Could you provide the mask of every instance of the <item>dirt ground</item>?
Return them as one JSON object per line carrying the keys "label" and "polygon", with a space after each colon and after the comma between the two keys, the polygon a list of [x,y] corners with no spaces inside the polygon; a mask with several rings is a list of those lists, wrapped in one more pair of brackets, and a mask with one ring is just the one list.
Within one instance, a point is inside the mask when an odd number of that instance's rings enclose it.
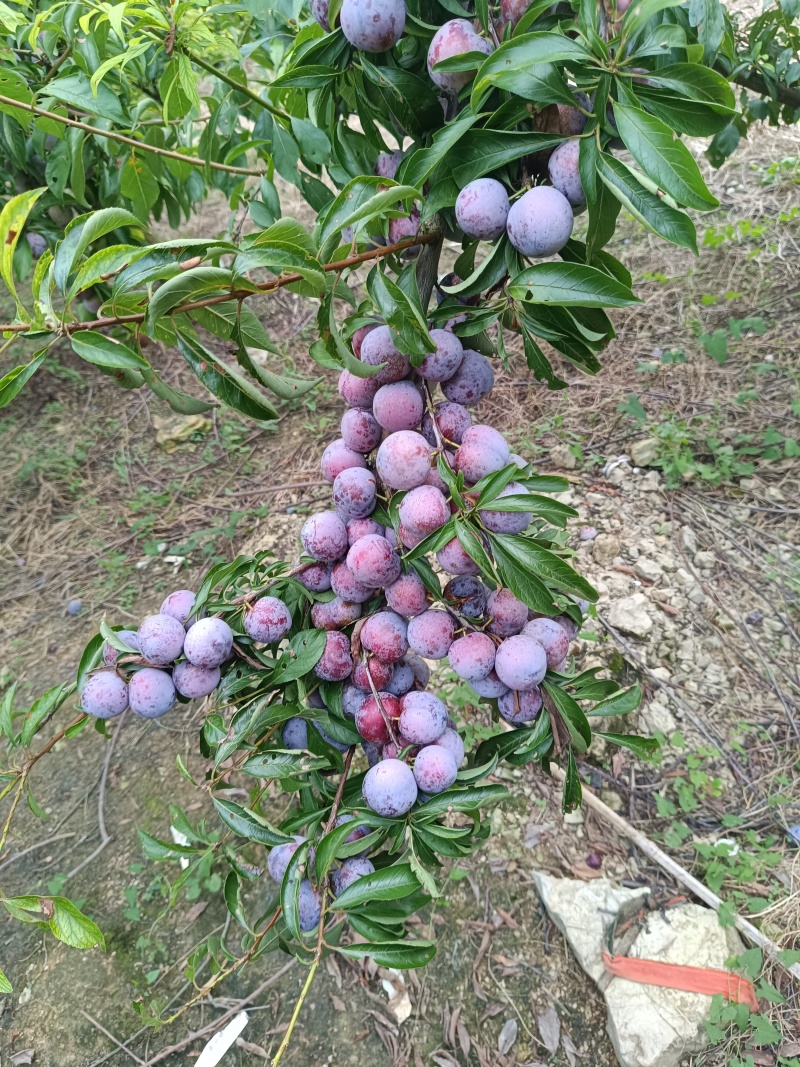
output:
{"label": "dirt ground", "polygon": [[[572,388],[556,395],[528,380],[522,359],[516,356],[479,412],[543,471],[558,470],[571,480],[567,498],[580,513],[571,530],[579,567],[602,593],[598,609],[579,641],[577,666],[601,664],[616,678],[646,686],[638,728],[664,737],[664,759],[655,767],[601,749],[580,769],[605,800],[699,877],[718,878],[721,895],[787,948],[800,930],[796,857],[787,829],[800,822],[796,767],[800,720],[797,520],[800,314],[797,275],[800,229],[800,142],[795,134],[763,130],[711,180],[722,207],[699,222],[700,257],[674,250],[627,222],[611,247],[631,268],[643,306],[613,315],[618,332],[596,380],[567,371]],[[65,351],[0,417],[0,495],[6,504],[0,555],[0,689],[17,680],[24,697],[33,697],[72,673],[100,618],[135,625],[174,587],[191,586],[212,563],[260,547],[291,560],[302,518],[329,498],[318,472],[319,450],[336,435],[340,409],[332,377],[302,403],[284,404],[276,433],[255,429],[227,413],[187,421],[150,396],[124,393]],[[192,708],[161,723],[124,722],[110,746],[89,729],[42,760],[32,780],[34,803],[19,816],[0,864],[3,893],[61,892],[79,901],[105,932],[108,951],[77,952],[7,918],[0,926],[0,963],[15,991],[0,1002],[0,1059],[49,1067],[193,1062],[205,1040],[183,1043],[286,965],[286,957],[271,956],[163,1030],[139,1034],[127,1052],[116,1047],[142,1028],[131,1002],[150,996],[178,1007],[189,995],[181,971],[192,946],[216,929],[235,946],[214,869],[191,881],[173,910],[166,901],[175,872],[142,857],[136,827],[168,838],[172,803],[196,820],[208,814],[206,795],[176,773],[176,756],[202,777],[195,739],[203,709]],[[528,768],[502,771],[515,800],[492,818],[496,833],[485,850],[444,877],[444,895],[423,922],[440,944],[434,964],[405,978],[331,959],[315,986],[285,1064],[570,1064],[614,1065],[602,1000],[541,908],[531,870],[591,878],[599,855],[603,875],[629,885],[657,885],[668,895],[679,887],[592,817],[564,823],[553,784]],[[297,964],[255,997],[243,1043],[227,1054],[223,1064],[262,1064],[277,1048],[305,973]],[[315,373],[306,351],[314,336],[314,306],[284,292],[255,308],[295,371]],[[786,1041],[797,1040],[798,1006],[779,971],[767,974],[789,1001],[770,1010]],[[753,862],[718,869],[707,850],[733,836]],[[561,1021],[562,1044],[551,1056],[535,1021],[553,1001]],[[472,730],[484,721],[451,679],[441,678],[455,713]],[[191,224],[192,233],[214,233],[227,225],[227,211],[212,203]],[[171,384],[198,392],[176,353],[167,352],[163,369]],[[745,1052],[732,1040],[702,1054],[702,1063],[722,1063]],[[82,862],[98,847],[102,823],[113,840],[88,864]],[[251,907],[265,891],[258,881],[249,888]],[[724,366],[709,356],[726,343]],[[620,618],[620,601],[639,621]],[[777,1063],[774,1048],[756,1062]]]}

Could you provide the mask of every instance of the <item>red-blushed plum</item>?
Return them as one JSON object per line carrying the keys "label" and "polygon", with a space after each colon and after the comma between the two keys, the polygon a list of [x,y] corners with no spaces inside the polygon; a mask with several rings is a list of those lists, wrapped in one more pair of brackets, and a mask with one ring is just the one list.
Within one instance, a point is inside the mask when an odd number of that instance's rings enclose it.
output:
{"label": "red-blushed plum", "polygon": [[173,616],[158,614],[147,617],[141,624],[138,633],[141,656],[151,663],[161,666],[166,666],[178,658],[183,650],[186,633],[183,625]]}
{"label": "red-blushed plum", "polygon": [[545,651],[548,669],[553,669],[565,659],[569,650],[570,639],[566,630],[556,620],[546,617],[540,617],[526,623],[522,632],[541,644]]}
{"label": "red-blushed plum", "polygon": [[[529,512],[517,512],[494,510],[490,508],[479,512],[482,521],[486,529],[494,533],[517,534],[524,532],[532,522],[533,514]],[[509,496],[524,495],[528,492],[523,485],[517,482],[511,482],[502,489],[496,500]]]}
{"label": "red-blushed plum", "polygon": [[389,152],[380,152],[377,157],[374,167],[374,172],[376,176],[390,179],[394,179],[400,164],[403,158],[403,152],[399,150]]}
{"label": "red-blushed plum", "polygon": [[541,682],[547,672],[547,662],[544,647],[532,638],[521,634],[507,638],[501,642],[495,657],[495,669],[498,676],[510,689],[521,690],[531,690]]}
{"label": "red-blushed plum", "polygon": [[412,770],[402,761],[395,759],[384,759],[368,771],[363,781],[362,793],[367,806],[377,814],[386,817],[395,817],[406,814],[413,806],[416,801],[418,791]]}
{"label": "red-blushed plum", "polygon": [[413,430],[419,426],[424,412],[423,398],[418,387],[410,381],[406,380],[380,386],[373,403],[373,415],[378,424],[390,434],[402,430]]}
{"label": "red-blushed plum", "polygon": [[344,714],[350,718],[354,718],[358,709],[366,699],[367,693],[353,685],[345,683],[342,692],[342,709]]}
{"label": "red-blushed plum", "polygon": [[463,740],[457,731],[453,728],[448,726],[443,733],[433,744],[442,748],[449,752],[453,759],[457,768],[460,767],[465,755],[465,748]]}
{"label": "red-blushed plum", "polygon": [[379,478],[387,487],[397,490],[408,490],[423,485],[430,471],[431,449],[428,443],[420,433],[413,431],[400,431],[385,438],[378,450],[376,460],[376,467]]}
{"label": "red-blushed plum", "polygon": [[350,653],[350,642],[347,636],[337,630],[327,630],[326,635],[326,645],[321,657],[314,668],[314,672],[317,676],[326,681],[344,681],[352,672],[353,663]]}
{"label": "red-blushed plum", "polygon": [[349,407],[362,408],[369,408],[379,387],[375,377],[361,378],[344,369],[340,374],[338,386],[339,394]]}
{"label": "red-blushed plum", "polygon": [[361,361],[370,366],[379,366],[385,364],[372,380],[379,386],[399,381],[407,376],[410,370],[410,361],[408,355],[401,353],[395,345],[395,336],[388,325],[380,325],[364,339],[361,349]]}
{"label": "red-blushed plum", "polygon": [[447,727],[447,713],[444,703],[432,693],[423,691],[413,691],[406,694],[401,698],[400,705],[402,710],[398,722],[400,734],[412,745],[429,745],[442,735]]}
{"label": "red-blushed plum", "polygon": [[333,590],[340,599],[346,602],[361,604],[370,599],[374,594],[374,588],[366,587],[357,581],[345,562],[341,561],[333,566],[331,578]]}
{"label": "red-blushed plum", "polygon": [[[111,645],[106,641],[103,646],[103,654],[102,652],[103,663],[107,666],[114,666],[120,656],[129,655],[130,653],[122,652]],[[118,630],[117,637],[133,649],[140,651],[138,632],[129,630]]]}
{"label": "red-blushed plum", "polygon": [[454,639],[455,625],[450,613],[435,609],[430,609],[411,619],[408,625],[408,637],[409,647],[415,652],[426,659],[442,659],[447,656]]}
{"label": "red-blushed plum", "polygon": [[321,471],[323,478],[332,484],[342,471],[352,468],[365,468],[367,464],[363,454],[347,446],[341,438],[333,441],[324,450],[321,461]]}
{"label": "red-blushed plum", "polygon": [[459,677],[467,681],[471,682],[485,678],[491,671],[495,665],[495,644],[489,636],[480,632],[471,632],[455,640],[450,648],[448,656],[451,667]]}
{"label": "red-blushed plum", "polygon": [[526,605],[515,597],[510,590],[502,588],[489,593],[485,612],[486,618],[491,620],[487,627],[491,633],[501,637],[507,637],[520,633],[526,625],[528,618],[528,609]]}
{"label": "red-blushed plum", "polygon": [[381,759],[386,760],[390,760],[399,758],[400,753],[412,757],[418,752],[419,746],[412,745],[410,741],[401,734],[398,734],[396,742],[390,742],[381,747]]}
{"label": "red-blushed plum", "polygon": [[163,601],[159,610],[160,614],[171,616],[176,619],[185,627],[193,611],[195,602],[195,593],[190,590],[177,590],[168,595]]}
{"label": "red-blushed plum", "polygon": [[490,393],[494,383],[494,374],[489,360],[481,354],[471,349],[464,349],[463,359],[456,373],[440,385],[447,400],[467,406],[476,404]]}
{"label": "red-blushed plum", "polygon": [[244,616],[244,630],[256,641],[268,644],[276,643],[286,636],[292,625],[292,617],[286,605],[278,598],[270,596],[258,598],[252,605],[246,605]]}
{"label": "red-blushed plum", "polygon": [[330,884],[333,895],[337,897],[346,889],[365,876],[374,872],[375,868],[371,861],[365,857],[354,856],[343,860],[340,867],[332,871],[330,877]]}
{"label": "red-blushed plum", "polygon": [[111,718],[123,713],[129,707],[129,688],[125,681],[112,669],[102,669],[90,674],[81,691],[81,707],[90,716],[103,719]]}
{"label": "red-blushed plum", "polygon": [[579,631],[579,627],[571,617],[567,615],[556,616],[554,621],[564,628],[570,641],[574,640]]}
{"label": "red-blushed plum", "polygon": [[340,472],[333,484],[333,499],[339,513],[346,522],[352,519],[368,517],[376,507],[376,480],[372,470],[353,468]]}
{"label": "red-blushed plum", "polygon": [[363,408],[353,408],[346,410],[341,420],[340,429],[343,441],[348,448],[363,454],[373,451],[380,443],[382,436],[382,428],[371,412]]}
{"label": "red-blushed plum", "polygon": [[382,745],[387,743],[391,739],[387,720],[396,720],[400,713],[400,706],[398,698],[388,693],[379,693],[380,705],[373,695],[369,695],[358,708],[355,714],[355,722],[356,728],[363,739]]}
{"label": "red-blushed plum", "polygon": [[183,660],[174,667],[172,673],[172,680],[176,690],[181,695],[190,699],[198,699],[211,694],[219,685],[221,674],[219,667],[209,668],[200,667]]}
{"label": "red-blushed plum", "polygon": [[471,22],[462,18],[455,18],[445,23],[435,33],[430,44],[427,59],[428,72],[435,86],[447,92],[456,93],[474,78],[474,70],[447,72],[435,69],[437,63],[449,58],[471,52],[483,52],[488,55],[493,49],[491,43],[477,34]]}
{"label": "red-blushed plum", "polygon": [[307,749],[308,745],[307,738],[307,724],[305,719],[298,717],[292,717],[285,722],[282,731],[282,739],[283,745],[286,749],[297,750],[302,750]]}
{"label": "red-blushed plum", "polygon": [[331,589],[331,564],[315,563],[305,567],[301,572],[296,575],[297,581],[307,589],[313,592],[323,592]]}
{"label": "red-blushed plum", "polygon": [[444,494],[433,486],[423,485],[410,490],[399,504],[398,513],[401,524],[413,535],[426,537],[449,521],[451,517],[450,509]]}
{"label": "red-blushed plum", "polygon": [[538,715],[543,703],[541,691],[538,687],[525,691],[519,691],[509,690],[498,699],[498,709],[502,717],[511,724],[520,724],[533,721]]}
{"label": "red-blushed plum", "polygon": [[343,519],[334,511],[323,511],[309,517],[303,525],[300,536],[304,549],[308,555],[323,563],[332,563],[337,561],[347,552],[348,544],[347,530]]}
{"label": "red-blushed plum", "polygon": [[458,767],[453,755],[446,749],[435,744],[431,744],[422,748],[415,758],[413,770],[415,780],[420,791],[427,794],[438,794],[451,787],[457,779]]}
{"label": "red-blushed plum", "polygon": [[298,924],[301,932],[309,932],[318,928],[321,915],[321,901],[319,892],[308,879],[303,879],[299,886],[297,902],[298,908]]}
{"label": "red-blushed plum", "polygon": [[351,345],[353,352],[357,359],[360,359],[361,347],[364,339],[370,332],[376,328],[378,324],[368,324],[358,328],[353,334],[351,340]]}
{"label": "red-blushed plum", "polygon": [[500,470],[508,464],[510,451],[507,442],[501,433],[488,425],[474,425],[465,431],[461,444],[455,453],[454,468],[463,473],[466,481],[473,484],[487,475]]}
{"label": "red-blushed plum", "polygon": [[131,711],[143,718],[159,718],[168,712],[173,705],[176,697],[176,690],[169,672],[155,668],[148,667],[137,671],[131,676],[128,686],[128,694]]}
{"label": "red-blushed plum", "polygon": [[398,529],[400,541],[405,548],[413,549],[425,539],[423,535],[418,535],[408,530],[400,522]]}
{"label": "red-blushed plum", "polygon": [[351,519],[346,523],[348,542],[348,547],[352,547],[355,542],[361,538],[369,534],[376,534],[382,536],[386,536],[386,531],[385,527],[371,518],[367,517],[362,519]]}
{"label": "red-blushed plum", "polygon": [[510,208],[509,198],[505,187],[496,179],[484,177],[476,179],[466,185],[458,195],[455,206],[455,213],[458,224],[466,235],[480,240],[493,241],[505,232],[507,219]]}
{"label": "red-blushed plum", "polygon": [[409,691],[414,687],[415,679],[414,671],[408,663],[401,661],[395,665],[390,678],[385,687],[386,691],[395,696],[400,697]]}
{"label": "red-blushed plum", "polygon": [[435,351],[426,355],[416,371],[423,379],[434,382],[442,382],[452,377],[458,369],[463,359],[463,347],[458,337],[452,333],[443,329],[430,329],[430,335],[436,346]]}
{"label": "red-blushed plum", "polygon": [[387,603],[390,609],[405,617],[417,616],[425,612],[428,606],[427,591],[423,582],[414,570],[402,575],[393,583],[384,590]]}
{"label": "red-blushed plum", "polygon": [[385,663],[394,663],[402,659],[408,649],[406,620],[392,611],[379,611],[367,618],[362,627],[360,634],[361,646],[374,654],[376,658]]}
{"label": "red-blushed plum", "polygon": [[[421,215],[418,208],[413,207],[409,215],[405,215],[398,218],[394,218],[389,221],[388,230],[388,234],[389,244],[395,244],[411,237],[416,237],[419,232]],[[407,251],[412,252],[416,246],[413,246]]]}
{"label": "red-blushed plum", "polygon": [[[398,548],[398,539],[394,530],[390,525],[382,531],[382,536],[384,536],[392,547],[396,549]],[[377,532],[381,533],[381,531],[367,531],[370,532]],[[366,533],[361,536],[366,536]]]}
{"label": "red-blushed plum", "polygon": [[392,676],[394,669],[391,664],[386,664],[371,656],[366,662],[360,660],[354,667],[351,683],[360,689],[371,691],[370,679],[377,690],[385,690]]}
{"label": "red-blushed plum", "polygon": [[356,541],[347,552],[346,562],[356,581],[369,588],[384,588],[396,581],[400,575],[402,569],[400,558],[385,537],[375,534],[369,534]]}
{"label": "red-blushed plum", "polygon": [[432,466],[424,483],[423,484],[432,486],[437,489],[445,495],[446,495],[450,492],[446,483],[439,473],[436,467]]}
{"label": "red-blushed plum", "polygon": [[442,547],[437,553],[437,559],[442,569],[451,575],[478,575],[479,567],[464,550],[457,538],[453,538]]}
{"label": "red-blushed plum", "polygon": [[[472,419],[467,408],[460,404],[447,401],[435,405],[435,416],[440,435],[446,444],[457,445],[461,443],[464,433],[472,424]],[[429,413],[423,418],[422,432],[430,444],[437,447],[438,443],[432,421],[432,417]]]}
{"label": "red-blushed plum", "polygon": [[404,0],[343,0],[339,16],[339,23],[345,37],[355,48],[362,52],[379,53],[388,51],[400,40],[404,31],[406,16],[406,8]]}
{"label": "red-blushed plum", "polygon": [[485,678],[480,679],[476,679],[470,682],[471,686],[479,696],[492,699],[497,698],[501,696],[508,691],[508,687],[501,681],[493,669]]}
{"label": "red-blushed plum", "polygon": [[500,0],[500,14],[503,22],[508,23],[513,27],[520,21],[530,5],[531,0]]}
{"label": "red-blushed plum", "polygon": [[512,205],[507,222],[507,230],[510,242],[524,257],[541,258],[551,256],[561,250],[570,238],[574,223],[572,207],[564,195],[556,189],[548,186],[535,186]]}
{"label": "red-blushed plum", "polygon": [[485,609],[488,591],[479,578],[469,575],[453,577],[446,585],[443,592],[445,601],[467,617],[476,619],[482,616]]}
{"label": "red-blushed plum", "polygon": [[581,182],[578,163],[580,142],[576,137],[558,146],[550,158],[548,165],[548,171],[550,180],[555,188],[564,195],[573,209],[582,208],[586,203],[586,198]]}
{"label": "red-blushed plum", "polygon": [[269,852],[267,862],[267,869],[270,876],[278,884],[282,883],[287,868],[292,857],[302,843],[307,839],[299,835],[294,835],[294,840],[273,847]]}
{"label": "red-blushed plum", "polygon": [[312,608],[311,615],[313,625],[317,628],[332,631],[341,629],[356,621],[361,615],[361,605],[355,602],[343,601],[341,597],[335,597],[332,601],[315,603]]}
{"label": "red-blushed plum", "polygon": [[211,617],[199,620],[192,625],[187,632],[184,644],[184,653],[189,662],[201,667],[210,668],[219,666],[230,657],[233,645],[233,631],[223,619]]}

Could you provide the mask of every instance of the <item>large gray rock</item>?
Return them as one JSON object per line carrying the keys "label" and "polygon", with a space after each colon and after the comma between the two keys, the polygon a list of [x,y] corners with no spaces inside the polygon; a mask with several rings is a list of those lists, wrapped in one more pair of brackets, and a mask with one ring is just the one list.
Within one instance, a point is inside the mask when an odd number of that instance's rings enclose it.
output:
{"label": "large gray rock", "polygon": [[649,634],[653,627],[653,621],[645,609],[645,605],[649,603],[648,598],[643,593],[637,593],[629,597],[614,601],[610,606],[607,616],[608,621],[612,627],[624,633],[643,638]]}

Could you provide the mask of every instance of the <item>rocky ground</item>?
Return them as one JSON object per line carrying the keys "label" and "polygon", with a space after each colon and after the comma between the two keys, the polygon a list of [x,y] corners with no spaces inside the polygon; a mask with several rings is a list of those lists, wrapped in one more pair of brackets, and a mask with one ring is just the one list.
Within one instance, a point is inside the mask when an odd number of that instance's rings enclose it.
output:
{"label": "rocky ground", "polygon": [[[798,301],[796,293],[798,145],[789,135],[765,132],[712,179],[723,208],[705,220],[700,259],[669,250],[630,224],[619,233],[615,250],[631,267],[645,306],[617,315],[618,336],[596,381],[578,377],[559,395],[531,384],[516,356],[479,414],[508,433],[517,452],[571,480],[567,499],[580,513],[570,531],[577,564],[602,596],[579,641],[576,666],[602,665],[618,681],[642,683],[646,695],[636,726],[663,739],[663,759],[653,766],[600,747],[580,769],[597,795],[785,948],[798,933],[796,759],[800,711],[797,647],[797,381]],[[329,381],[304,404],[284,407],[277,435],[256,432],[229,416],[188,422],[146,397],[123,395],[67,356],[3,413],[0,432],[6,458],[0,488],[8,506],[0,578],[1,686],[17,678],[24,693],[39,693],[71,671],[102,613],[125,624],[151,611],[174,584],[190,584],[211,562],[260,547],[291,559],[304,515],[328,498],[317,469],[320,447],[335,435],[339,407]],[[674,963],[697,959],[697,934],[721,967],[728,943],[706,913],[682,911],[684,889],[591,811],[562,818],[556,783],[528,768],[500,771],[515,800],[491,816],[495,834],[481,854],[443,875],[443,896],[423,921],[440,946],[430,968],[405,976],[329,960],[285,1063],[492,1064],[615,1064],[615,1048],[606,1032],[607,1008],[626,1014],[645,988],[617,978],[603,991],[598,987],[597,938],[571,939],[575,901],[555,900],[542,875],[564,879],[560,893],[600,901],[585,913],[613,917],[621,890],[651,889],[651,909],[636,953],[675,952]],[[121,1063],[132,1056],[114,1046],[140,1029],[133,998],[186,999],[180,968],[192,946],[214,929],[228,934],[216,871],[202,872],[171,910],[166,900],[173,872],[142,858],[135,827],[166,837],[173,803],[195,820],[205,814],[205,798],[175,772],[177,754],[194,770],[198,709],[177,725],[127,723],[112,753],[88,732],[49,755],[33,782],[33,809],[23,812],[0,865],[3,892],[63,892],[81,900],[106,933],[108,953],[69,951],[34,929],[3,922],[0,956],[16,992],[2,1001],[0,1047],[4,1061],[62,1067]],[[247,1030],[223,1063],[262,1064],[277,1046],[304,975],[298,965],[262,988],[286,961],[272,958],[159,1033],[144,1032],[131,1045],[140,1062],[192,1063],[205,1039],[186,1040],[258,989]],[[780,967],[762,973],[787,1003],[762,1003],[740,1031],[725,1024],[701,1052],[711,999],[645,1001],[644,1018],[693,1020],[672,1061],[638,1048],[636,1062],[673,1063],[692,1052],[698,1063],[790,1064],[800,1054],[796,992]],[[312,337],[314,307],[284,293],[258,310],[297,370],[313,373],[305,352]],[[488,724],[450,677],[440,683],[469,734]],[[88,866],[80,865],[98,844],[98,798],[112,843]],[[225,217],[212,210],[192,224],[197,233],[225,225]],[[169,353],[169,380],[187,386],[189,376]],[[720,330],[729,355],[723,365],[710,358]],[[77,597],[83,609],[71,617],[65,607]],[[684,926],[695,942],[676,939]]]}

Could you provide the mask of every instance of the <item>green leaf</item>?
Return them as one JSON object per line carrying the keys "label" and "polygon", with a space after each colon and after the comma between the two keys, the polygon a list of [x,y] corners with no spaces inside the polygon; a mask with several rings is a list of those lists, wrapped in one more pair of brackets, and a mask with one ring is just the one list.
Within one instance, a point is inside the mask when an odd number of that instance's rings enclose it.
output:
{"label": "green leaf", "polygon": [[565,778],[562,796],[562,811],[567,814],[579,807],[582,799],[582,788],[573,751],[570,748],[567,752],[567,765],[565,773]]}
{"label": "green leaf", "polygon": [[61,897],[53,897],[50,901],[53,908],[53,913],[49,922],[50,929],[57,939],[72,947],[82,949],[90,949],[96,945],[105,951],[105,943],[102,933],[97,925],[80,911],[69,899]]}
{"label": "green leaf", "polygon": [[[33,98],[31,91],[24,77],[16,71],[0,66],[0,95],[31,105]],[[0,112],[11,116],[27,131],[33,117],[32,113],[22,108],[17,108],[10,104],[2,103],[0,107]],[[5,11],[3,15],[5,24]]]}
{"label": "green leaf", "polygon": [[7,407],[28,381],[36,372],[45,360],[48,350],[43,350],[28,363],[14,368],[0,379],[0,408]]}
{"label": "green leaf", "polygon": [[224,404],[242,414],[259,422],[269,422],[277,418],[277,411],[262,392],[244,375],[236,368],[226,363],[182,328],[177,335],[178,349],[203,385]]}
{"label": "green leaf", "polygon": [[0,213],[0,276],[15,301],[19,318],[25,322],[31,321],[16,292],[13,270],[13,257],[19,238],[32,207],[46,189],[38,188],[15,195],[8,200]]}
{"label": "green leaf", "polygon": [[78,72],[50,81],[41,91],[42,97],[51,97],[78,109],[110,120],[120,128],[126,128],[126,124],[129,120],[116,94],[109,88],[102,84],[98,86],[97,93],[93,94],[89,78],[85,74]]}
{"label": "green leaf", "polygon": [[[315,865],[315,876],[319,883],[325,877],[345,840],[356,828],[363,824],[357,817],[352,821],[347,822],[333,829],[321,839],[316,846]],[[363,847],[359,841],[359,852]]]}
{"label": "green leaf", "polygon": [[20,733],[19,742],[22,747],[29,746],[35,735],[49,715],[53,713],[75,690],[75,683],[58,685],[47,691],[43,696],[36,700],[27,713]]}
{"label": "green leaf", "polygon": [[497,784],[463,788],[453,787],[426,800],[422,806],[414,811],[412,822],[426,822],[430,816],[442,814],[451,809],[457,812],[468,812],[481,809],[489,804],[506,800],[510,794],[504,787]]}
{"label": "green leaf", "polygon": [[403,160],[396,175],[398,181],[413,187],[420,188],[436,167],[445,160],[463,136],[480,117],[469,109],[464,111],[451,122],[434,133],[432,144],[426,148],[419,148]]}
{"label": "green leaf", "polygon": [[689,7],[689,23],[696,28],[699,42],[704,46],[704,60],[710,67],[721,43],[725,32],[725,8],[719,0],[690,0]]}
{"label": "green leaf", "polygon": [[509,295],[517,299],[538,303],[591,308],[616,307],[626,307],[640,302],[629,288],[596,267],[577,263],[557,262],[546,262],[528,267],[514,278],[508,288]]}
{"label": "green leaf", "polygon": [[415,302],[385,273],[377,267],[370,272],[367,281],[367,289],[386,323],[392,327],[398,337],[400,350],[410,355],[414,354],[422,355],[436,349],[428,331],[426,319],[419,304]]}
{"label": "green leaf", "polygon": [[159,184],[146,161],[134,152],[121,165],[120,193],[131,200],[134,213],[144,225],[149,219],[151,209],[158,199],[159,195]]}
{"label": "green leaf", "polygon": [[243,773],[266,779],[277,779],[293,777],[315,770],[323,769],[328,767],[328,760],[320,757],[303,756],[293,752],[272,750],[248,758],[240,769]]}
{"label": "green leaf", "polygon": [[285,843],[292,839],[288,835],[281,833],[259,815],[235,802],[214,796],[212,801],[217,812],[224,823],[239,836],[271,847]]}
{"label": "green leaf", "polygon": [[624,37],[628,38],[638,30],[655,15],[664,10],[681,5],[682,0],[634,0],[625,13],[622,21],[621,32]]}
{"label": "green leaf", "polygon": [[300,928],[299,921],[299,893],[301,884],[307,876],[308,856],[312,844],[308,841],[304,841],[295,851],[292,855],[283,878],[280,894],[282,916],[291,935],[297,940],[301,940],[303,933]]}
{"label": "green leaf", "polygon": [[578,574],[561,558],[549,550],[520,535],[494,535],[492,543],[494,549],[499,543],[505,552],[515,558],[519,564],[530,569],[540,578],[557,586],[562,590],[593,602],[597,600],[598,594],[591,584]]}
{"label": "green leaf", "polygon": [[543,150],[557,147],[565,139],[560,135],[532,132],[506,131],[490,129],[474,129],[467,132],[460,140],[457,152],[453,154],[452,175],[459,187],[463,187],[474,179],[490,173],[520,158]]}
{"label": "green leaf", "polygon": [[14,738],[13,723],[13,702],[18,682],[14,682],[6,691],[0,701],[0,731],[12,742]]}
{"label": "green leaf", "polygon": [[[648,83],[661,88],[670,90],[676,94],[705,105],[729,119],[736,110],[736,100],[728,80],[716,70],[695,63],[677,63],[648,72]],[[637,93],[649,87],[637,86]]]}
{"label": "green leaf", "polygon": [[101,632],[92,638],[87,644],[81,657],[76,677],[76,685],[78,692],[82,691],[83,686],[89,674],[102,660],[102,656],[105,639]]}
{"label": "green leaf", "polygon": [[377,965],[399,969],[412,969],[424,967],[433,959],[436,953],[435,943],[426,941],[406,941],[373,943],[365,942],[349,946],[338,946],[336,951],[352,959],[371,958]]}
{"label": "green leaf", "polygon": [[53,274],[56,285],[62,292],[66,292],[68,279],[83,252],[96,240],[117,229],[132,226],[140,229],[141,224],[137,217],[124,208],[105,208],[98,211],[84,214],[72,220],[67,227],[64,238],[60,243],[55,254]]}
{"label": "green leaf", "polygon": [[547,32],[536,32],[514,37],[501,45],[486,59],[476,74],[471,96],[472,110],[477,114],[483,100],[495,85],[517,92],[515,85],[519,83],[510,75],[514,72],[524,72],[540,64],[551,64],[571,61],[586,64],[593,57],[580,42],[557,33]]}
{"label": "green leaf", "polygon": [[327,283],[326,276],[320,263],[308,252],[289,243],[280,243],[272,241],[268,244],[256,244],[238,254],[233,266],[235,274],[239,275],[260,268],[267,268],[277,276],[294,273],[299,274],[308,284],[303,294],[317,296],[325,290]]}
{"label": "green leaf", "polygon": [[181,273],[167,281],[157,289],[148,306],[147,317],[148,329],[153,330],[160,319],[185,303],[191,302],[206,296],[223,292],[230,289],[233,283],[233,275],[230,269],[207,266],[200,266]]}
{"label": "green leaf", "polygon": [[93,364],[105,367],[134,370],[149,366],[146,360],[129,346],[113,337],[93,331],[76,331],[70,338],[73,349],[82,358]]}
{"label": "green leaf", "polygon": [[671,207],[643,186],[627,166],[608,154],[601,153],[598,160],[598,175],[609,190],[632,215],[648,229],[674,244],[697,252],[695,226],[686,214]]}
{"label": "green leaf", "polygon": [[227,908],[231,916],[235,918],[245,930],[250,930],[246,917],[241,897],[241,882],[236,870],[231,870],[226,878],[224,886],[223,893]]}
{"label": "green leaf", "polygon": [[301,631],[292,637],[287,648],[282,652],[281,657],[271,680],[273,686],[281,685],[309,674],[324,652],[326,641],[326,635],[324,631],[313,629]]}
{"label": "green leaf", "polygon": [[599,702],[587,713],[587,717],[607,717],[628,714],[639,707],[643,694],[641,686],[636,684],[629,688],[616,693],[610,697]]}
{"label": "green leaf", "polygon": [[330,254],[339,246],[341,231],[347,227],[365,223],[392,210],[396,210],[399,202],[415,198],[420,194],[413,186],[400,185],[385,178],[362,176],[353,179],[320,215],[317,221],[317,234],[320,261],[326,262]]}
{"label": "green leaf", "polygon": [[619,134],[631,154],[649,177],[678,202],[696,210],[708,210],[719,206],[719,202],[707,188],[694,158],[680,139],[676,138],[671,129],[657,118],[637,108],[613,101],[613,110]]}
{"label": "green leaf", "polygon": [[490,534],[489,539],[492,552],[499,573],[504,585],[512,591],[516,597],[533,610],[545,614],[555,615],[560,611],[553,594],[541,580],[532,572],[530,567],[518,558],[519,553],[510,551],[497,535]]}
{"label": "green leaf", "polygon": [[[419,880],[408,864],[400,864],[380,869],[362,877],[348,887],[337,897],[334,905],[337,910],[346,910],[371,901],[402,898],[419,889]],[[347,824],[351,829],[353,824]]]}
{"label": "green leaf", "polygon": [[639,758],[646,761],[651,761],[657,758],[660,752],[659,742],[655,738],[636,735],[600,732],[595,730],[595,736],[620,747],[630,750]]}
{"label": "green leaf", "polygon": [[138,828],[138,835],[143,852],[147,859],[156,861],[170,859],[176,859],[181,856],[190,855],[195,856],[207,850],[171,842],[167,842],[157,838]]}
{"label": "green leaf", "polygon": [[591,743],[592,735],[591,728],[585,715],[576,701],[559,686],[545,679],[541,685],[549,696],[565,723],[569,731],[573,745],[579,753],[586,751]]}
{"label": "green leaf", "polygon": [[2,970],[0,970],[0,995],[7,995],[13,993],[13,988],[10,982]]}

